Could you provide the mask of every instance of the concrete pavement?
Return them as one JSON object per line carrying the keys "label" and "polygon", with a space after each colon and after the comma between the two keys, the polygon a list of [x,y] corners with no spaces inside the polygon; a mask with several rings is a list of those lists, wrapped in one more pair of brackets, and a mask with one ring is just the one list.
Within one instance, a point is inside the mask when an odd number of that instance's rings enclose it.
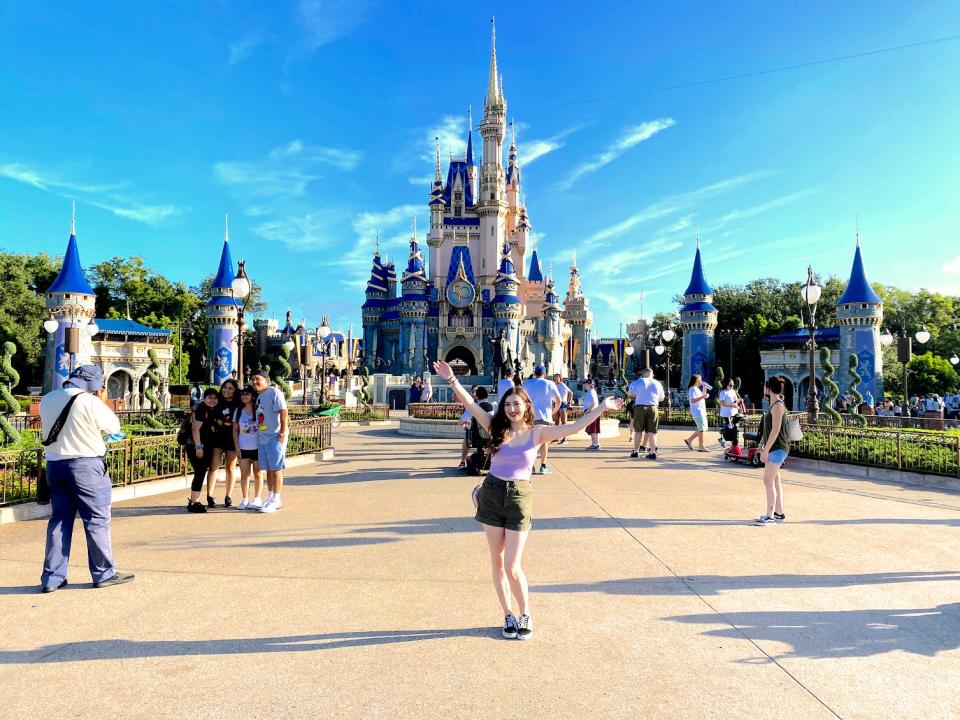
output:
{"label": "concrete pavement", "polygon": [[626,440],[607,442],[602,453],[585,453],[581,442],[550,450],[553,474],[535,479],[535,521],[525,562],[533,593],[534,640],[527,643],[499,639],[500,612],[489,578],[487,551],[468,497],[475,480],[452,471],[459,453],[456,441],[401,438],[392,427],[338,429],[337,460],[292,471],[282,512],[266,515],[220,510],[201,516],[185,514],[183,493],[134,500],[114,507],[114,550],[122,569],[138,573],[134,584],[90,590],[82,531],[77,525],[69,587],[51,595],[35,594],[43,548],[43,521],[0,526],[0,718],[55,716],[145,718],[588,718],[951,718],[960,715],[959,493],[785,470],[787,524],[761,528],[749,523],[764,507],[759,471],[684,449],[680,431],[661,432],[664,448],[658,462],[626,458]]}

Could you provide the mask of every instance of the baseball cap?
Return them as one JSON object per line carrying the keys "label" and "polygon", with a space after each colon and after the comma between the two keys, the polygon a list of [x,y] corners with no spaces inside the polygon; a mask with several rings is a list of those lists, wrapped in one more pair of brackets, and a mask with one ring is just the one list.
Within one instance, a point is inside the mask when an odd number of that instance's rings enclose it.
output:
{"label": "baseball cap", "polygon": [[79,366],[72,371],[63,385],[65,387],[69,386],[80,389],[87,392],[97,392],[102,389],[104,382],[104,377],[102,369],[98,366],[93,364]]}
{"label": "baseball cap", "polygon": [[537,375],[541,375],[545,374],[545,367],[543,364],[539,364],[535,367],[534,374]]}

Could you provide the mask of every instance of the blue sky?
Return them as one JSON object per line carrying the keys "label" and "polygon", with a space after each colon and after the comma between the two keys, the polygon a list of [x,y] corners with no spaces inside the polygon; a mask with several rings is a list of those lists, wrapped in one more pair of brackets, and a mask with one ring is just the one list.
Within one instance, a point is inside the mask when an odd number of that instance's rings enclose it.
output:
{"label": "blue sky", "polygon": [[743,79],[654,92],[646,91],[960,34],[960,4],[951,2],[667,3],[495,3],[462,9],[458,3],[301,0],[297,2],[46,3],[0,0],[0,247],[61,254],[69,230],[70,199],[78,200],[78,237],[84,263],[135,253],[166,275],[192,283],[215,271],[227,212],[234,258],[244,257],[277,317],[289,306],[312,324],[326,311],[334,325],[357,324],[377,228],[388,254],[403,260],[412,216],[425,228],[434,136],[440,134],[444,156],[462,148],[470,103],[478,117],[485,93],[491,13],[497,16],[498,57],[510,116],[516,121],[526,197],[538,247],[563,287],[574,247],[599,330],[608,335],[640,315],[640,292],[645,294],[645,315],[670,308],[670,298],[686,286],[699,225],[707,277],[714,285],[765,276],[802,280],[808,262],[820,273],[848,274],[857,214],[871,280],[960,294],[960,82],[960,40]]}

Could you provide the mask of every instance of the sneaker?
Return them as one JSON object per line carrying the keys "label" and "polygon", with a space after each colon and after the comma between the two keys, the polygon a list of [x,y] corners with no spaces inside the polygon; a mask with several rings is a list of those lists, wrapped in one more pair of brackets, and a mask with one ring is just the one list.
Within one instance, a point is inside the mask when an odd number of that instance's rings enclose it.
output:
{"label": "sneaker", "polygon": [[511,613],[505,616],[503,627],[501,631],[502,636],[507,639],[516,639],[518,635],[518,628],[516,619]]}
{"label": "sneaker", "polygon": [[532,636],[532,622],[529,616],[525,614],[522,614],[517,621],[517,638],[521,640],[529,640]]}
{"label": "sneaker", "polygon": [[635,451],[637,450],[630,452],[630,458],[638,458],[639,456],[639,451]]}
{"label": "sneaker", "polygon": [[238,510],[244,510],[248,508],[250,504],[247,498],[245,496],[241,501],[237,507]]}
{"label": "sneaker", "polygon": [[651,452],[646,455],[646,459],[652,460],[656,460],[657,456],[656,452]]}
{"label": "sneaker", "polygon": [[203,504],[198,501],[188,501],[187,508],[186,508],[188,512],[197,513],[207,513],[207,508]]}
{"label": "sneaker", "polygon": [[214,508],[218,505],[213,497],[208,495],[207,498],[207,507],[212,508]]}
{"label": "sneaker", "polygon": [[232,504],[232,499],[230,496],[226,496],[224,502],[224,506],[227,507],[232,507],[233,503]]}
{"label": "sneaker", "polygon": [[553,471],[544,464],[542,464],[539,470],[539,474],[548,474],[552,472]]}
{"label": "sneaker", "polygon": [[464,469],[468,466],[467,465],[466,461],[461,461],[457,469]]}
{"label": "sneaker", "polygon": [[775,523],[775,519],[765,514],[754,521],[754,525],[758,526],[762,526],[771,525]]}
{"label": "sneaker", "polygon": [[566,443],[567,442],[567,438],[563,437],[565,438],[561,438],[558,443],[559,444],[561,445]]}
{"label": "sneaker", "polygon": [[785,514],[781,513],[777,513],[775,512],[773,517],[775,521],[776,522],[780,523],[781,522],[785,522]]}
{"label": "sneaker", "polygon": [[256,497],[254,500],[249,503],[248,508],[252,510],[259,511],[263,506],[263,502],[260,497]]}
{"label": "sneaker", "polygon": [[[68,583],[67,579],[64,579],[59,585],[53,586],[41,586],[41,592],[45,594],[52,593],[62,588],[66,587]],[[514,631],[513,637],[516,637],[516,632]]]}
{"label": "sneaker", "polygon": [[280,500],[275,497],[266,503],[260,508],[260,512],[266,513],[270,513],[278,511],[282,506]]}
{"label": "sneaker", "polygon": [[114,575],[107,579],[93,583],[93,588],[100,588],[127,583],[134,580],[135,576],[131,573],[124,573],[116,572]]}

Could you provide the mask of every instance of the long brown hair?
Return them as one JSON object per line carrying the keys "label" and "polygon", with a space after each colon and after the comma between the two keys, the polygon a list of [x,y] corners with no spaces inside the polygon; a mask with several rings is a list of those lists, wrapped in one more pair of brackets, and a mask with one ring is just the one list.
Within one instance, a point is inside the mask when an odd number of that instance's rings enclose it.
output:
{"label": "long brown hair", "polygon": [[491,423],[491,442],[492,454],[496,453],[505,440],[506,434],[510,429],[511,423],[505,412],[505,401],[512,395],[517,395],[525,404],[525,410],[522,420],[525,424],[532,426],[534,421],[533,404],[526,390],[519,386],[515,386],[506,390],[500,400]]}

